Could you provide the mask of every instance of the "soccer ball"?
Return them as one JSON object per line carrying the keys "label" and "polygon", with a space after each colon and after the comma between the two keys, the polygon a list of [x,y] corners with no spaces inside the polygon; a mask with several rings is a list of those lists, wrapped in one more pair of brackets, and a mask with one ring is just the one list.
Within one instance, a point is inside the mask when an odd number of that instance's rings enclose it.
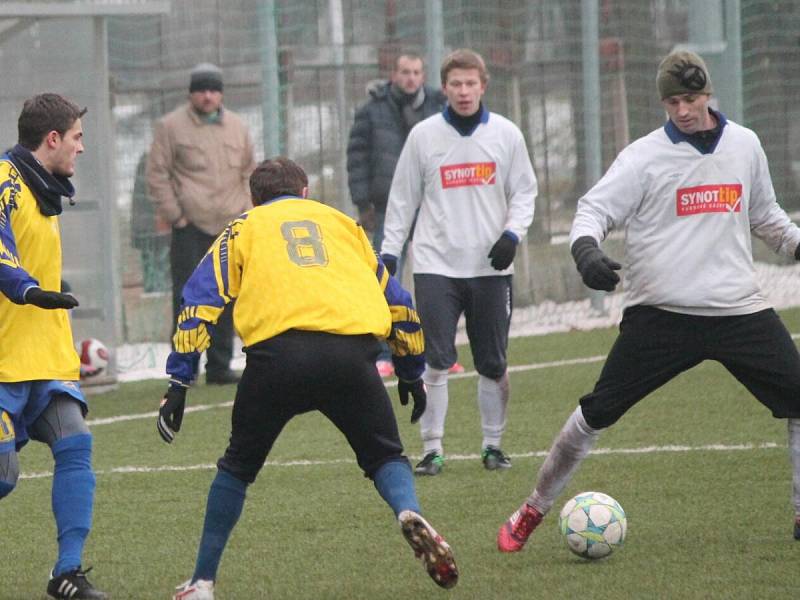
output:
{"label": "soccer ball", "polygon": [[627,524],[625,512],[615,499],[604,493],[590,491],[581,493],[569,500],[562,508],[559,519],[559,528],[570,550],[583,558],[596,559],[608,556],[617,547],[622,545],[626,536]]}
{"label": "soccer ball", "polygon": [[94,338],[90,338],[80,342],[78,346],[77,351],[80,357],[80,374],[81,378],[96,376],[102,372],[108,364],[109,358],[109,352],[105,345],[100,341]]}

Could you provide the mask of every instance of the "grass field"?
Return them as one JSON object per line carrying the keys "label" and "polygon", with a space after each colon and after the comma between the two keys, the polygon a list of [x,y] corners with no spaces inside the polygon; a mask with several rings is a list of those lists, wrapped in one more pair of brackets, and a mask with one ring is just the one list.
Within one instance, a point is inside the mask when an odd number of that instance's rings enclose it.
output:
{"label": "grass field", "polygon": [[[506,472],[486,472],[479,461],[480,429],[475,397],[476,380],[467,350],[460,357],[469,373],[450,382],[451,397],[445,444],[448,461],[442,476],[418,480],[418,492],[426,515],[453,546],[461,571],[460,583],[451,593],[438,589],[421,569],[368,479],[362,477],[342,436],[318,414],[304,415],[288,425],[256,483],[250,487],[245,510],[224,557],[217,586],[217,599],[413,599],[451,596],[458,599],[587,598],[640,599],[787,599],[800,597],[799,544],[791,536],[790,474],[785,422],[773,419],[719,364],[706,363],[673,381],[636,407],[600,439],[597,452],[588,457],[556,507],[578,492],[593,489],[614,495],[628,513],[629,529],[625,546],[607,559],[590,563],[571,555],[557,531],[557,510],[548,516],[523,553],[502,556],[494,546],[497,528],[528,494],[545,451],[580,395],[590,390],[615,335],[614,329],[512,339],[510,351],[512,398],[504,449],[512,455],[515,466]],[[122,385],[116,392],[90,397],[98,485],[94,528],[85,553],[86,566],[96,566],[89,579],[117,599],[167,599],[172,588],[192,573],[207,491],[215,472],[213,465],[226,444],[233,388],[197,386],[189,392],[189,405],[207,409],[188,413],[176,442],[169,447],[156,435],[154,413],[165,383],[152,381]],[[56,551],[50,509],[51,459],[47,447],[30,443],[21,454],[23,477],[14,493],[0,503],[0,599],[41,599]],[[402,436],[412,461],[420,459],[418,428],[407,423],[410,411],[396,404]],[[791,332],[800,332],[800,309],[782,313]]]}

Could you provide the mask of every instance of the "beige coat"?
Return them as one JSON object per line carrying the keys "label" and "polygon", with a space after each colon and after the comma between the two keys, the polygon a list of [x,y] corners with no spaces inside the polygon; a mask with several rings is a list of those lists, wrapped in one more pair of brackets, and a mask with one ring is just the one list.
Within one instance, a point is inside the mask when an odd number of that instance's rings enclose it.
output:
{"label": "beige coat", "polygon": [[222,108],[221,121],[214,124],[204,123],[188,103],[163,116],[156,125],[146,170],[149,196],[159,216],[173,225],[183,218],[209,235],[218,235],[230,220],[252,207],[249,189],[249,177],[255,167],[253,145],[245,124],[237,114]]}

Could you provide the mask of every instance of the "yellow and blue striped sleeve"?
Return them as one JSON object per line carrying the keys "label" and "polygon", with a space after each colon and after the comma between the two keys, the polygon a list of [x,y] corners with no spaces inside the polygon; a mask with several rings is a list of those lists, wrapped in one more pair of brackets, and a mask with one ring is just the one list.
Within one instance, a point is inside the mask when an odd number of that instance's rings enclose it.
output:
{"label": "yellow and blue striped sleeve", "polygon": [[213,326],[218,320],[226,304],[232,301],[238,293],[241,274],[233,259],[236,248],[235,242],[247,214],[229,224],[216,240],[196,268],[183,288],[181,309],[177,320],[175,333],[173,337],[173,349],[167,360],[167,374],[185,384],[190,384],[196,378],[200,354],[210,346]]}
{"label": "yellow and blue striped sleeve", "polygon": [[24,293],[31,287],[39,286],[39,282],[24,269],[20,262],[16,245],[16,239],[11,224],[11,212],[17,208],[16,200],[21,192],[20,184],[16,175],[16,170],[12,169],[8,178],[0,182],[0,290],[8,299],[17,304],[24,304]]}
{"label": "yellow and blue striped sleeve", "polygon": [[392,319],[392,329],[387,341],[392,354],[392,359],[398,377],[406,381],[414,381],[422,376],[425,367],[424,352],[424,339],[419,317],[413,305],[411,294],[403,288],[397,279],[389,274],[379,255],[377,261],[376,275],[380,284],[389,307]]}

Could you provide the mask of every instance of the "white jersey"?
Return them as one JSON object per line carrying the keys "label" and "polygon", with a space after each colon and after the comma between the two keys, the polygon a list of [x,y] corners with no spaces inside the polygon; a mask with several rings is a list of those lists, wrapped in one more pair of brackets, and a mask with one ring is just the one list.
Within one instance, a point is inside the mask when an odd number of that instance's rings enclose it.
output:
{"label": "white jersey", "polygon": [[649,305],[679,313],[714,316],[747,314],[771,307],[759,288],[752,257],[751,232],[777,253],[792,258],[800,240],[800,232],[777,203],[764,152],[755,133],[714,113],[723,125],[721,136],[712,152],[703,155],[670,123],[633,143],[622,151],[602,179],[580,199],[571,232],[570,244],[584,235],[602,241],[610,230],[625,228],[624,284],[628,305]]}
{"label": "white jersey", "polygon": [[490,265],[489,251],[505,230],[512,231],[521,241],[533,220],[537,183],[522,133],[513,123],[501,116],[487,111],[472,135],[463,136],[440,114],[432,116],[416,125],[411,131],[397,163],[387,206],[382,253],[399,256],[411,230],[415,215],[419,211],[413,235],[414,273],[436,274],[456,278],[465,278],[511,274],[514,266],[499,272]]}

